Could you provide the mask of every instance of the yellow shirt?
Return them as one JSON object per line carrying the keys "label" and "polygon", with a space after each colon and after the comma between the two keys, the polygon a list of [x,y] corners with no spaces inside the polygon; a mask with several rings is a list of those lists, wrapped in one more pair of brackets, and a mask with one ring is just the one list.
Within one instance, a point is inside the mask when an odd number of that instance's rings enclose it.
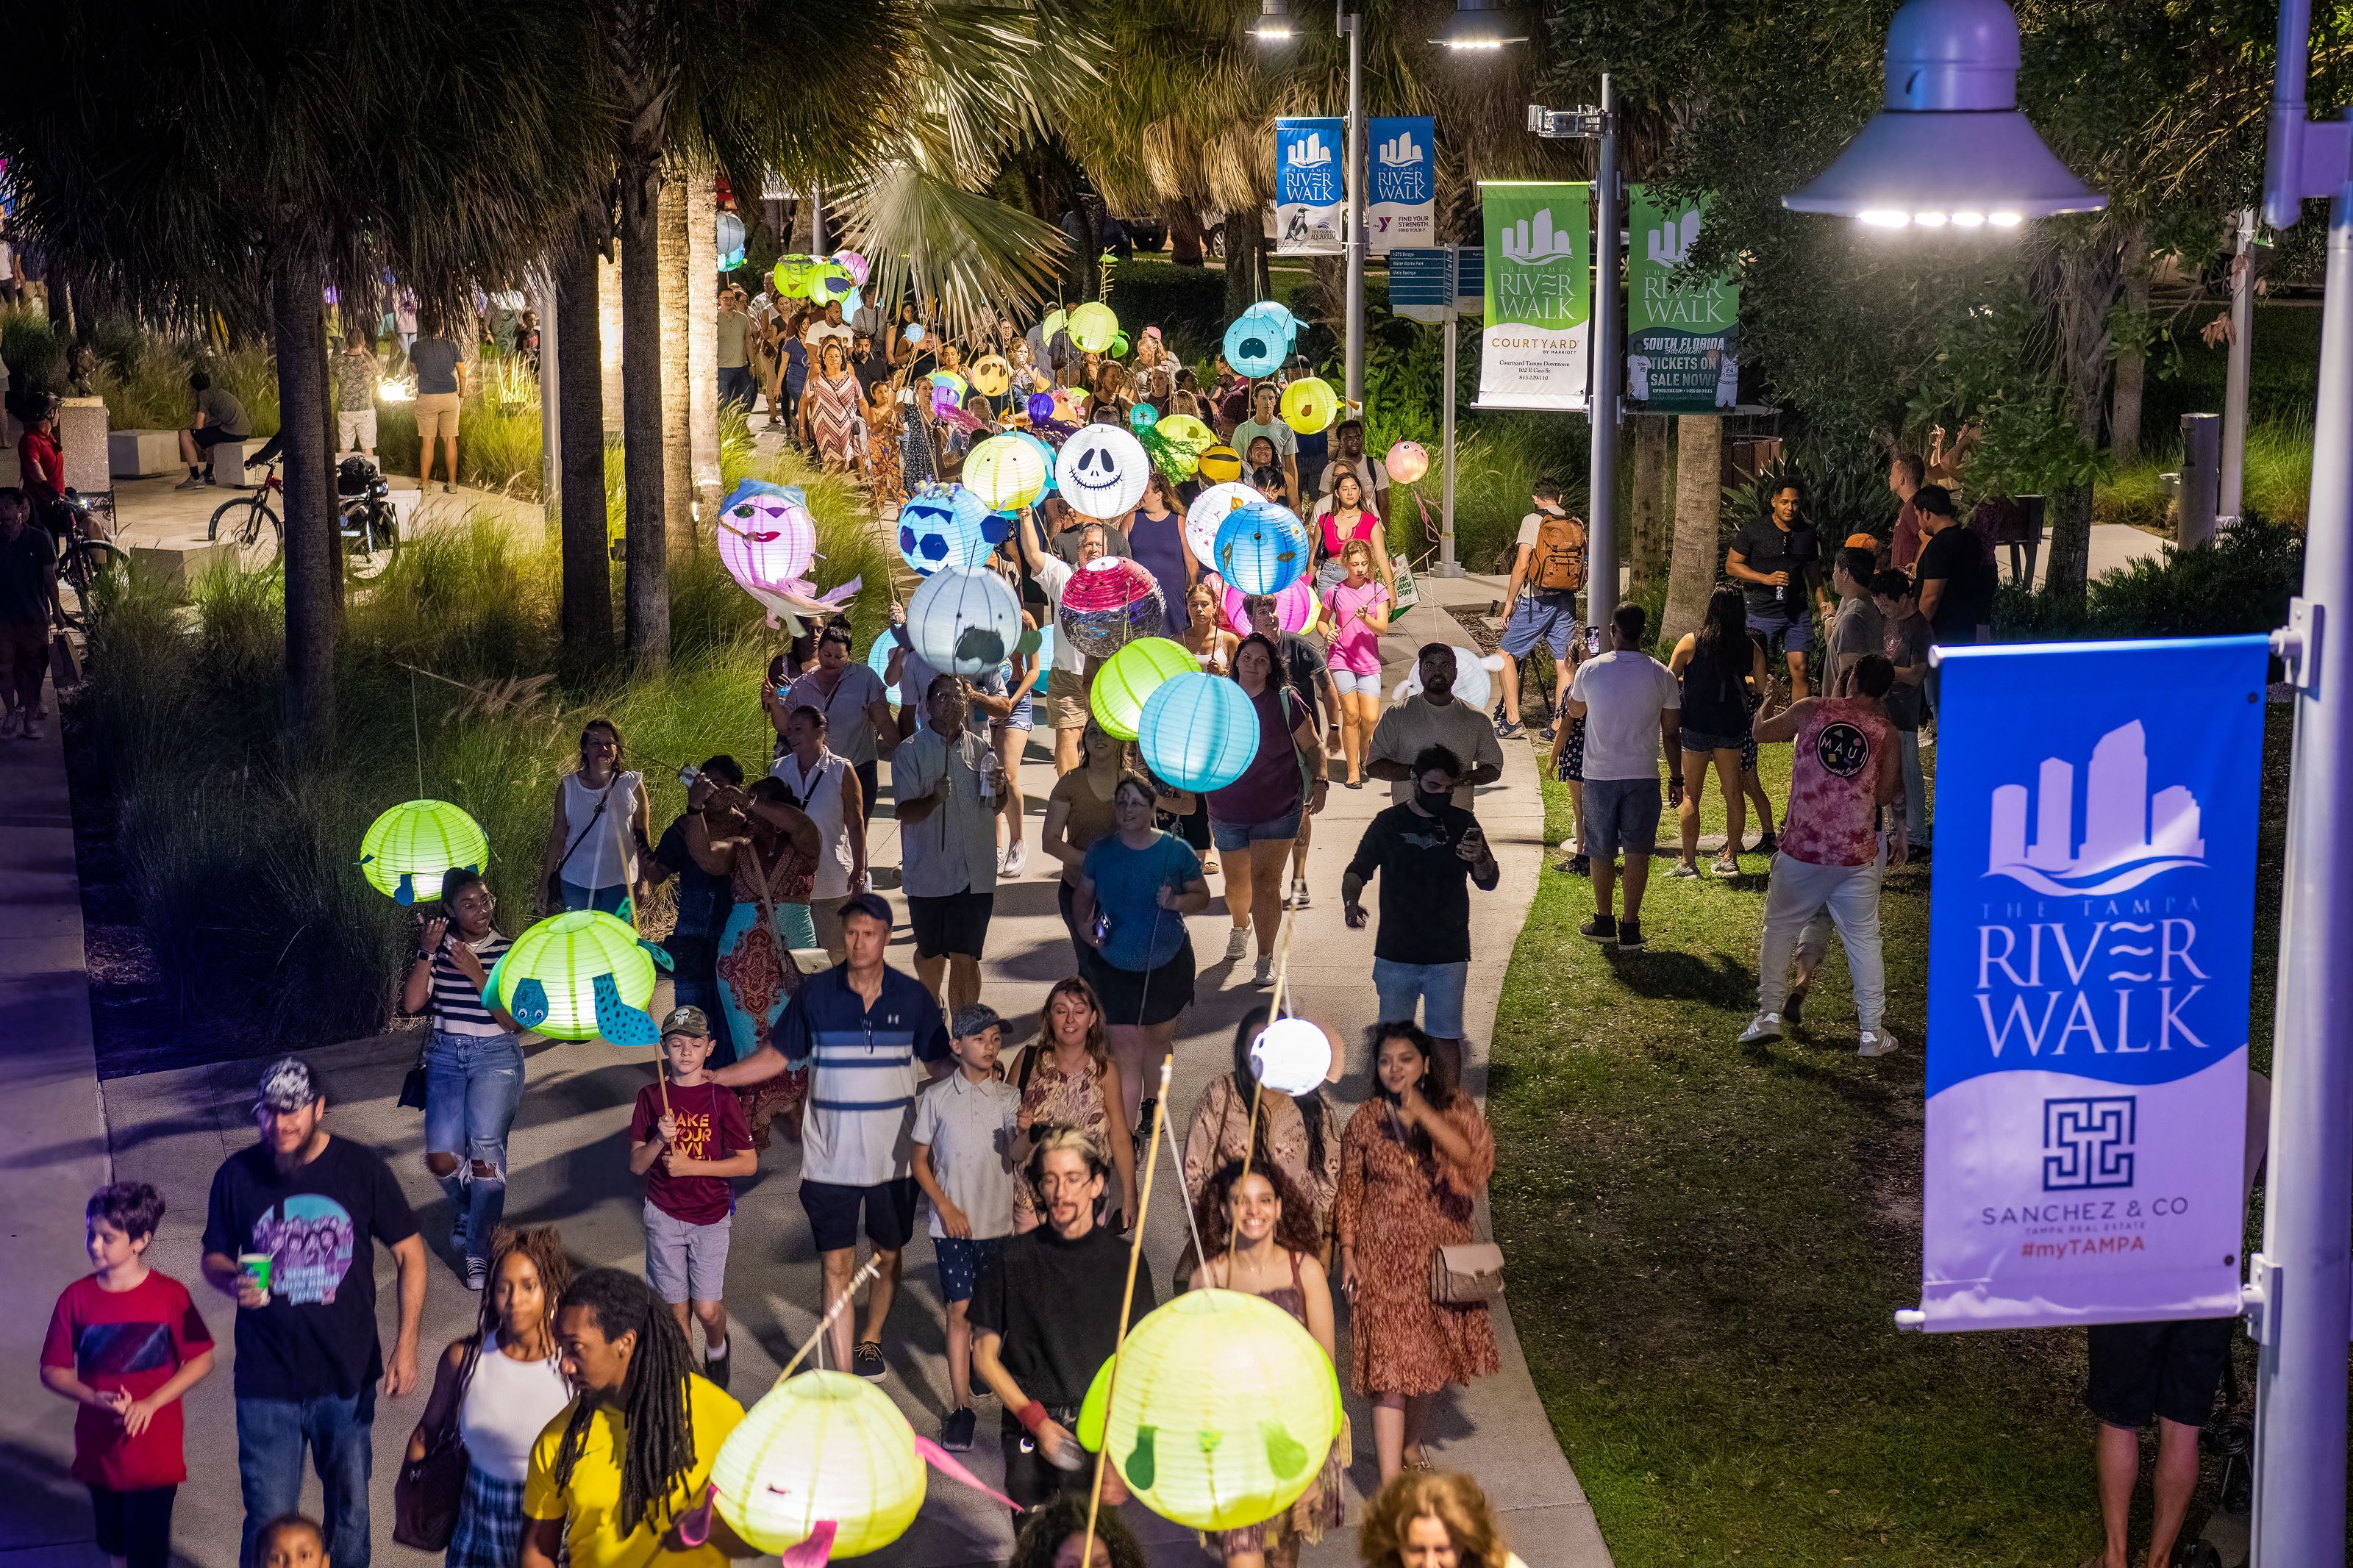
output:
{"label": "yellow shirt", "polygon": [[[624,1452],[624,1422],[618,1410],[597,1408],[566,1489],[559,1492],[553,1480],[554,1465],[575,1405],[569,1404],[544,1428],[533,1446],[522,1507],[526,1519],[565,1521],[571,1568],[647,1568],[660,1555],[663,1568],[728,1568],[725,1556],[712,1547],[665,1555],[659,1551],[662,1530],[650,1529],[644,1520],[631,1521],[625,1531],[616,1516],[621,1491],[620,1453]],[[688,1379],[694,1455],[691,1469],[684,1484],[670,1495],[671,1510],[680,1511],[700,1500],[717,1451],[745,1413],[740,1404],[701,1375]]]}

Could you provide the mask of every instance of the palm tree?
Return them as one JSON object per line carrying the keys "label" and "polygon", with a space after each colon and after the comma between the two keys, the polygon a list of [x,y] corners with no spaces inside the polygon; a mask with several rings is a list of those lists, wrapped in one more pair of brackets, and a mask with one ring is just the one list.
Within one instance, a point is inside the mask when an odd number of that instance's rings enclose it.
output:
{"label": "palm tree", "polygon": [[1661,627],[1662,637],[1669,645],[1700,626],[1718,575],[1719,522],[1724,506],[1720,483],[1723,419],[1716,415],[1686,415],[1676,418],[1678,437],[1674,485],[1673,544],[1667,600]]}
{"label": "palm tree", "polygon": [[[217,309],[234,321],[269,321],[279,369],[286,458],[286,734],[297,749],[322,747],[333,737],[333,637],[342,584],[331,473],[323,286],[367,310],[388,269],[426,295],[455,303],[472,278],[520,271],[579,193],[579,151],[594,131],[573,35],[548,8],[510,5],[462,12],[409,0],[322,7],[241,0],[199,12],[153,0],[121,0],[117,5],[20,7],[10,19],[11,48],[42,68],[16,72],[0,101],[0,153],[23,200],[16,217],[83,286],[168,310]],[[140,97],[136,114],[121,99],[131,83]]]}

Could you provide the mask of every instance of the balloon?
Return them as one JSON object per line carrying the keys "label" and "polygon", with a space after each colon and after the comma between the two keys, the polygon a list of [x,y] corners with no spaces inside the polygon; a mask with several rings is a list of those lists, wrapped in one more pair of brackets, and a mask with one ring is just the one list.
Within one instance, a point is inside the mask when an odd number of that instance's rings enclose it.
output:
{"label": "balloon", "polygon": [[1416,442],[1400,440],[1392,446],[1385,458],[1385,468],[1391,480],[1398,483],[1410,484],[1419,480],[1428,471],[1430,461],[1428,451]]}
{"label": "balloon", "polygon": [[1117,318],[1107,305],[1092,301],[1079,306],[1070,312],[1066,329],[1073,345],[1085,352],[1100,353],[1109,350],[1119,334]]}
{"label": "balloon", "polygon": [[723,1442],[709,1471],[717,1511],[737,1536],[766,1554],[786,1553],[828,1524],[832,1527],[831,1556],[847,1558],[877,1551],[902,1536],[924,1501],[928,1474],[908,1424],[886,1394],[864,1379],[838,1371],[812,1369],[780,1384],[760,1399]]}
{"label": "balloon", "polygon": [[444,872],[459,868],[479,871],[488,861],[488,840],[482,828],[459,806],[437,800],[417,799],[394,806],[378,816],[364,834],[359,862],[368,884],[404,906],[439,899]]}
{"label": "balloon", "polygon": [[936,670],[971,677],[985,675],[1005,660],[1022,636],[1021,610],[1013,590],[994,572],[984,567],[942,566],[917,587],[908,605],[906,632],[911,647]]}
{"label": "balloon", "polygon": [[1106,658],[1137,638],[1157,637],[1165,623],[1165,605],[1155,578],[1140,563],[1128,557],[1105,554],[1075,569],[1062,590],[1056,620],[1061,631],[1084,655]]}
{"label": "balloon", "polygon": [[1289,353],[1293,329],[1286,311],[1281,320],[1267,313],[1267,302],[1254,306],[1229,326],[1222,343],[1224,357],[1236,373],[1253,379],[1270,374],[1281,366]]}
{"label": "balloon", "polygon": [[1220,526],[1213,548],[1219,575],[1245,594],[1278,594],[1303,574],[1308,553],[1308,535],[1304,525],[1289,509],[1272,501],[1260,501],[1233,510]]}
{"label": "balloon", "polygon": [[1122,741],[1135,741],[1144,705],[1163,682],[1174,677],[1200,670],[1198,658],[1177,643],[1166,637],[1151,637],[1134,641],[1113,653],[1099,670],[1090,692],[1090,710],[1107,733]]}
{"label": "balloon", "polygon": [[962,471],[963,483],[994,510],[1010,510],[1032,505],[1046,488],[1050,461],[1039,457],[1037,447],[1011,434],[991,436],[974,446],[966,456]]}
{"label": "balloon", "polygon": [[1011,384],[1012,368],[1008,361],[1000,355],[992,353],[982,357],[972,365],[972,385],[984,395],[992,398],[1005,395]]}
{"label": "balloon", "polygon": [[1054,466],[1058,489],[1080,514],[1093,519],[1115,519],[1134,510],[1142,499],[1151,468],[1149,458],[1134,435],[1119,426],[1088,425],[1072,435],[1061,446]]}
{"label": "balloon", "polygon": [[1285,1017],[1272,1020],[1253,1041],[1250,1053],[1252,1070],[1265,1088],[1295,1096],[1313,1094],[1327,1079],[1335,1058],[1332,1039],[1320,1026],[1301,1017]]}
{"label": "balloon", "polygon": [[1310,376],[1294,380],[1283,389],[1280,401],[1280,416],[1294,431],[1303,435],[1314,435],[1330,426],[1337,411],[1337,399],[1331,386],[1321,378]]}
{"label": "balloon", "polygon": [[1128,412],[1128,423],[1133,430],[1139,432],[1154,428],[1159,421],[1159,416],[1156,407],[1149,402],[1136,402]]}
{"label": "balloon", "polygon": [[[1475,710],[1483,710],[1488,706],[1493,689],[1490,670],[1501,668],[1500,658],[1492,663],[1474,649],[1461,645],[1451,645],[1456,658],[1457,672],[1452,692],[1454,699]],[[1399,689],[1405,696],[1412,696],[1423,690],[1418,658]]]}
{"label": "balloon", "polygon": [[868,280],[870,274],[870,264],[862,255],[853,250],[845,249],[835,253],[831,258],[835,264],[842,268],[858,286],[862,287]]}
{"label": "balloon", "polygon": [[1267,500],[1259,490],[1247,484],[1230,480],[1211,485],[1200,491],[1187,509],[1184,528],[1187,547],[1206,571],[1217,571],[1214,548],[1217,532],[1229,513],[1240,507]]}
{"label": "balloon", "polygon": [[593,910],[562,913],[536,922],[517,938],[489,977],[485,1001],[504,1009],[526,1028],[551,1038],[585,1042],[604,1033],[598,1012],[597,982],[604,981],[625,1008],[636,1010],[641,1017],[655,991],[656,965],[632,926],[612,915]]}
{"label": "balloon", "polygon": [[1197,792],[1218,790],[1238,780],[1256,755],[1261,736],[1256,710],[1236,681],[1197,669],[1167,678],[1147,698],[1138,721],[1138,741],[1146,763],[1158,777],[1179,789]]}
{"label": "balloon", "polygon": [[[1323,610],[1310,578],[1303,575],[1275,595],[1277,621],[1283,632],[1304,633],[1314,627]],[[1248,622],[1244,607],[1247,595],[1229,584],[1223,593],[1222,606],[1229,626],[1239,635],[1245,636],[1254,629]]]}
{"label": "balloon", "polygon": [[1135,1324],[1116,1358],[1116,1386],[1108,1373],[1098,1375],[1101,1399],[1091,1390],[1080,1415],[1078,1436],[1105,1450],[1130,1490],[1155,1513],[1205,1531],[1232,1529],[1282,1514],[1314,1482],[1341,1428],[1342,1408],[1335,1367],[1303,1325],[1282,1307],[1256,1295],[1209,1288],[1183,1294]]}
{"label": "balloon", "polygon": [[1032,393],[1027,399],[1025,405],[1026,411],[1033,422],[1043,422],[1053,417],[1056,406],[1054,397],[1050,393]]}
{"label": "balloon", "polygon": [[1242,467],[1240,457],[1229,445],[1214,444],[1200,452],[1198,461],[1198,469],[1202,479],[1213,485],[1238,481],[1241,478]]}
{"label": "balloon", "polygon": [[928,575],[945,566],[974,567],[986,561],[995,546],[986,536],[987,515],[992,509],[987,499],[963,485],[948,488],[926,487],[902,507],[898,517],[898,544],[902,559],[920,574]]}
{"label": "balloon", "polygon": [[807,509],[802,490],[748,479],[740,484],[723,505],[716,531],[718,551],[723,565],[738,584],[754,594],[807,590],[804,579],[815,557],[816,523]]}

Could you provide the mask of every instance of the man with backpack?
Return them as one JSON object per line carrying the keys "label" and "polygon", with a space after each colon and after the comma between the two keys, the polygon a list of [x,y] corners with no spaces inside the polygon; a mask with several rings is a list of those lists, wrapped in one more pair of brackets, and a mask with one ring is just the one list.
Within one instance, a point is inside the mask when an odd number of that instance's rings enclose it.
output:
{"label": "man with backpack", "polygon": [[[1556,668],[1556,699],[1564,699],[1571,679],[1571,649],[1577,633],[1577,595],[1586,585],[1588,559],[1587,525],[1563,510],[1560,486],[1549,479],[1538,480],[1531,494],[1535,510],[1521,521],[1507,593],[1508,616],[1500,644],[1506,661],[1502,670],[1503,721],[1496,734],[1510,739],[1522,733],[1518,660],[1542,642],[1550,649]],[[1547,742],[1555,738],[1554,721],[1546,722],[1539,734]]]}

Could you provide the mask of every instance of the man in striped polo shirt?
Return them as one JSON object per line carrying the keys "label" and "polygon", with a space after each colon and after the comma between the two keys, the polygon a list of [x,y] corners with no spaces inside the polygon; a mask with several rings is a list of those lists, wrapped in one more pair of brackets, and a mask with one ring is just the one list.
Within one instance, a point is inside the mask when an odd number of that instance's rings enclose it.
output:
{"label": "man in striped polo shirt", "polygon": [[887,1373],[879,1337],[900,1280],[902,1251],[913,1234],[917,1190],[911,1166],[915,1096],[925,1072],[936,1079],[954,1068],[947,1031],[935,997],[917,979],[883,963],[892,925],[889,905],[871,892],[852,895],[840,909],[846,962],[809,978],[791,1000],[767,1046],[712,1076],[722,1084],[740,1088],[814,1062],[803,1131],[799,1195],[821,1258],[828,1306],[848,1291],[855,1268],[860,1216],[882,1268],[870,1293],[861,1335],[852,1343],[850,1314],[846,1310],[828,1327],[834,1363],[876,1382]]}

